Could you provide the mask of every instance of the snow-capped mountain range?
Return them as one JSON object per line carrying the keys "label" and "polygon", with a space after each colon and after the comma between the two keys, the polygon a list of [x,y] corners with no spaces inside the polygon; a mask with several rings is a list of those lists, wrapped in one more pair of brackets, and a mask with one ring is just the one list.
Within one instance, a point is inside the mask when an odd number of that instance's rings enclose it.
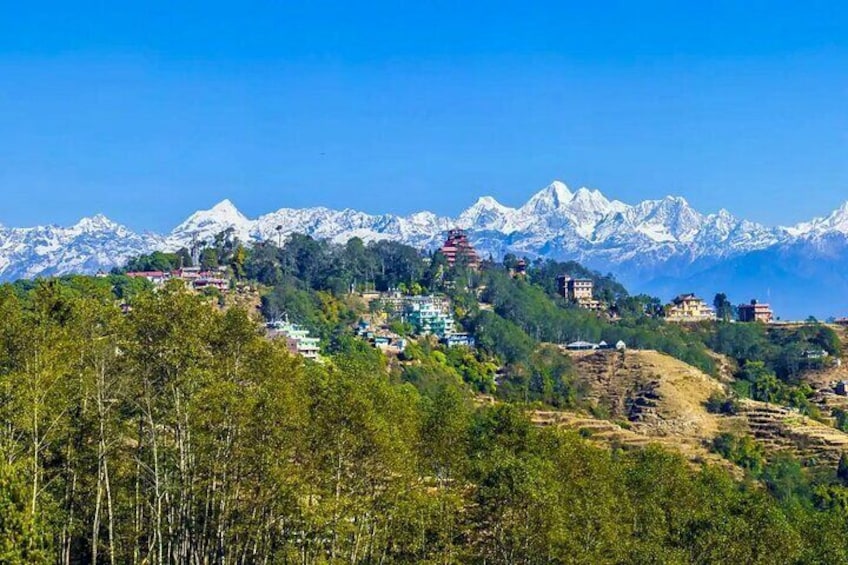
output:
{"label": "snow-capped mountain range", "polygon": [[[508,252],[522,256],[577,260],[593,268],[613,273],[634,290],[657,294],[687,291],[739,293],[739,301],[755,296],[765,301],[776,296],[787,303],[820,278],[818,265],[830,269],[828,289],[834,290],[833,273],[840,273],[848,258],[848,203],[827,216],[789,227],[769,227],[735,217],[725,210],[706,215],[694,210],[684,198],[672,196],[631,205],[606,198],[600,191],[581,188],[573,192],[559,180],[540,190],[519,208],[506,206],[487,196],[480,198],[456,218],[440,217],[427,211],[405,216],[368,214],[350,209],[334,210],[321,207],[301,209],[283,208],[254,219],[247,218],[227,199],[209,209],[196,212],[167,234],[136,233],[100,215],[83,219],[72,227],[44,226],[29,228],[0,228],[0,280],[80,272],[92,272],[122,264],[131,256],[156,250],[172,250],[209,240],[228,228],[244,242],[276,241],[295,231],[341,243],[354,236],[365,240],[392,239],[429,250],[437,247],[450,227],[466,228],[481,255],[499,258]],[[739,278],[754,259],[761,268],[766,256],[777,262],[774,276],[755,276],[744,282]],[[823,296],[816,301],[793,301],[792,312],[824,314]],[[799,280],[785,276],[800,253],[808,270]],[[848,310],[848,292],[844,304],[831,300],[827,314],[841,314],[836,308]],[[848,291],[847,276],[836,287]],[[790,278],[799,289],[783,289]],[[703,280],[719,287],[702,288]]]}

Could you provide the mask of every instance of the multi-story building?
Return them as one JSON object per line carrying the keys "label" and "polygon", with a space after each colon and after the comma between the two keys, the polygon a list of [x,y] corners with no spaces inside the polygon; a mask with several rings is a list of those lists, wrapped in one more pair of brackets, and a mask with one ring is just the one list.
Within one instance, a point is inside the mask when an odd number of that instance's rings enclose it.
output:
{"label": "multi-story building", "polygon": [[558,291],[561,296],[572,302],[578,302],[593,299],[593,281],[590,279],[579,279],[573,278],[567,275],[559,275],[557,278]]}
{"label": "multi-story building", "polygon": [[402,314],[409,310],[411,304],[426,303],[431,304],[447,315],[450,311],[450,301],[446,296],[438,295],[410,296],[401,294],[400,292],[392,291],[371,299],[379,303],[384,312]]}
{"label": "multi-story building", "polygon": [[197,290],[201,290],[212,287],[217,289],[222,292],[228,292],[230,288],[230,281],[225,277],[226,269],[219,269],[212,271],[203,271],[198,267],[186,267],[172,271],[159,271],[127,272],[125,276],[137,278],[145,278],[157,286],[160,286],[169,280],[174,279],[183,281],[186,287]]}
{"label": "multi-story building", "polygon": [[182,279],[186,281],[192,281],[201,278],[201,267],[183,267],[174,272],[174,276]]}
{"label": "multi-story building", "polygon": [[464,264],[473,269],[477,269],[480,263],[478,255],[469,241],[465,230],[457,229],[449,229],[446,241],[441,248],[441,252],[446,258],[449,265],[454,266],[458,259],[464,259]]}
{"label": "multi-story building", "polygon": [[319,347],[320,338],[316,337],[310,336],[310,331],[296,324],[276,321],[268,324],[270,337],[283,337],[286,339],[287,347],[292,354],[296,354],[308,359],[317,360],[319,356],[320,345]]}
{"label": "multi-story building", "polygon": [[463,346],[468,347],[475,347],[476,342],[474,337],[467,333],[454,333],[444,337],[442,341],[449,347]]}
{"label": "multi-story building", "polygon": [[230,286],[229,281],[225,279],[217,277],[200,277],[202,278],[197,278],[192,281],[192,287],[196,290],[200,290],[211,287],[223,292],[229,291]]}
{"label": "multi-story building", "polygon": [[772,310],[768,304],[759,303],[755,298],[748,304],[740,304],[737,308],[739,322],[755,322],[770,323],[772,320],[774,315]]}
{"label": "multi-story building", "polygon": [[569,301],[583,308],[594,310],[601,310],[603,306],[600,301],[594,298],[594,282],[590,279],[581,279],[573,278],[567,275],[559,275],[557,278],[558,293]]}
{"label": "multi-story building", "polygon": [[424,300],[409,301],[405,304],[404,319],[413,326],[415,333],[422,335],[436,335],[440,337],[444,337],[454,333],[454,321],[452,316],[441,309],[440,305],[432,301]]}
{"label": "multi-story building", "polygon": [[703,299],[699,298],[693,293],[678,295],[665,309],[665,317],[668,321],[687,322],[693,322],[709,320],[715,320],[716,316],[715,312]]}

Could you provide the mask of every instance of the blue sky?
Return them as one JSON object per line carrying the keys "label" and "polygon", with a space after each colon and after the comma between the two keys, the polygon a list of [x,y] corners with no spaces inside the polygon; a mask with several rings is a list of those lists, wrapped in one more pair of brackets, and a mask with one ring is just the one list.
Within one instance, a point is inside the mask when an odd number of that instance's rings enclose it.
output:
{"label": "blue sky", "polygon": [[770,224],[789,224],[831,211],[848,197],[848,9],[834,3],[730,2],[691,3],[681,2],[368,2],[158,2],[0,3],[0,224],[67,223],[99,211],[136,229],[167,230],[196,209],[229,197],[249,216],[286,206],[354,207],[365,211],[406,213],[424,208],[453,215],[486,193],[514,206],[557,177],[573,188],[586,185],[627,202],[679,193],[704,212],[724,207],[738,215]]}

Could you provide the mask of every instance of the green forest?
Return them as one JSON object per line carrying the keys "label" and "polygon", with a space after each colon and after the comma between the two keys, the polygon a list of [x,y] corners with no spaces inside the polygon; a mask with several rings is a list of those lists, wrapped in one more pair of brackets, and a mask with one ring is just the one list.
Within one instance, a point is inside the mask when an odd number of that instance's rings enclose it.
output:
{"label": "green forest", "polygon": [[848,562],[846,489],[833,485],[816,497],[772,494],[758,482],[736,480],[716,468],[691,469],[679,456],[653,449],[632,453],[602,450],[569,433],[532,427],[518,405],[474,406],[461,381],[446,379],[415,384],[388,370],[383,356],[360,342],[345,339],[326,365],[304,363],[261,334],[261,326],[241,309],[217,310],[206,299],[177,288],[139,292],[126,316],[96,281],[71,287],[44,280],[22,295],[9,286],[0,291],[0,356],[2,403],[0,486],[0,561],[7,563],[187,563],[191,562],[348,563],[833,563]]}
{"label": "green forest", "polygon": [[[814,345],[839,354],[839,342],[825,326],[813,326],[802,334],[720,323],[685,329],[650,316],[657,299],[631,296],[613,279],[572,264],[532,263],[525,279],[509,276],[509,259],[474,272],[394,243],[334,245],[295,235],[281,249],[269,243],[249,250],[224,241],[203,256],[209,264],[226,265],[235,282],[246,281],[262,289],[260,311],[220,307],[217,298],[186,290],[178,280],[159,289],[117,271],[108,277],[69,277],[0,285],[0,563],[441,563],[511,564],[516,563],[848,563],[848,461],[835,470],[809,468],[792,459],[768,458],[746,438],[717,437],[713,448],[745,471],[741,476],[711,465],[695,467],[678,455],[655,447],[632,451],[599,448],[577,433],[531,425],[527,407],[586,408],[585,394],[575,384],[572,364],[550,344],[575,339],[625,340],[634,347],[655,348],[714,373],[712,350],[723,352],[739,363],[739,395],[784,394],[787,402],[805,402],[796,354]],[[347,298],[351,290],[402,287],[409,292],[449,294],[458,322],[477,337],[478,349],[449,348],[421,338],[393,362],[352,333],[362,309]],[[621,316],[615,323],[569,305],[557,296],[550,275],[564,270],[596,279],[605,299],[616,304]],[[322,337],[324,363],[311,363],[289,354],[283,342],[265,338],[263,320],[284,312]],[[186,254],[161,254],[134,259],[133,267],[177,268],[191,258]],[[716,398],[718,411],[733,402]]]}

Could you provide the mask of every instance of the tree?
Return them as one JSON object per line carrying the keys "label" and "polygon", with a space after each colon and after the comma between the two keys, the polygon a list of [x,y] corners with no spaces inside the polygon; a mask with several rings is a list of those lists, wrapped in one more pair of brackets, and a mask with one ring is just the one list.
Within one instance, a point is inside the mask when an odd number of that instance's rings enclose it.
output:
{"label": "tree", "polygon": [[176,253],[180,263],[180,268],[190,267],[194,266],[193,265],[192,259],[190,251],[186,248],[182,246]]}
{"label": "tree", "polygon": [[512,253],[506,253],[503,258],[502,263],[503,267],[508,271],[514,270],[518,263],[518,259],[516,255]]}
{"label": "tree", "polygon": [[738,436],[730,433],[721,433],[713,439],[713,449],[724,457],[757,475],[761,474],[765,462],[763,450],[762,446],[756,443],[752,437],[746,435],[742,436]]}
{"label": "tree", "polygon": [[230,263],[233,273],[238,280],[245,276],[245,263],[247,259],[247,250],[242,244],[238,244],[233,251],[232,258]]}
{"label": "tree", "polygon": [[183,253],[184,249],[176,253],[167,253],[156,251],[148,255],[143,255],[130,259],[122,272],[139,271],[171,271],[184,266],[191,266],[190,260],[186,265]]}
{"label": "tree", "polygon": [[258,243],[253,246],[246,260],[244,267],[245,275],[248,279],[256,281],[262,284],[273,286],[281,283],[283,279],[283,275],[279,258],[279,248],[270,243]]}
{"label": "tree", "polygon": [[217,251],[213,248],[206,248],[201,252],[200,261],[200,265],[202,269],[207,271],[215,269],[219,266],[218,257]]}
{"label": "tree", "polygon": [[26,483],[21,472],[6,462],[6,456],[0,459],[0,563],[15,565],[46,563],[50,562],[43,549],[42,532],[28,508]]}
{"label": "tree", "polygon": [[725,293],[717,293],[714,298],[713,305],[715,307],[717,316],[721,320],[727,322],[731,320],[734,316],[734,308]]}
{"label": "tree", "polygon": [[848,456],[843,453],[840,457],[837,468],[836,476],[844,485],[848,486]]}

